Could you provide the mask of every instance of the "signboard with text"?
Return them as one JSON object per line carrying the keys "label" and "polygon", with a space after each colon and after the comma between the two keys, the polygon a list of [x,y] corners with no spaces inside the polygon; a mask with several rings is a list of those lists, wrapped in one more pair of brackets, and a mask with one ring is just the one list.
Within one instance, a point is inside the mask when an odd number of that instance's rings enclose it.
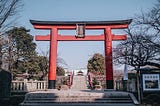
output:
{"label": "signboard with text", "polygon": [[160,74],[142,74],[143,88],[144,91],[155,91],[160,90]]}

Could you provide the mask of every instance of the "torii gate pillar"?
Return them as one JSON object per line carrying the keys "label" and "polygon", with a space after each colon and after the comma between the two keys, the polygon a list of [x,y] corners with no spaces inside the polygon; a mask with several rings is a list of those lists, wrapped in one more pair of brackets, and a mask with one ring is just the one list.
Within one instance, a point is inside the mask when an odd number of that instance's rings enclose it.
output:
{"label": "torii gate pillar", "polygon": [[[131,23],[131,19],[129,20],[110,21],[40,21],[30,20],[30,21],[33,25],[35,29],[44,29],[51,30],[51,33],[47,35],[43,36],[36,36],[36,40],[41,41],[50,41],[50,60],[49,64],[48,81],[48,89],[55,89],[56,77],[56,71],[57,49],[57,45],[58,41],[104,41],[105,45],[105,56],[106,74],[106,89],[112,89],[114,88],[113,79],[113,72],[112,53],[112,41],[119,40],[124,40],[126,39],[126,35],[115,35],[111,33],[111,30],[114,29],[122,29],[127,28],[130,23]],[[58,34],[58,30],[74,30],[77,28],[77,24],[83,24],[85,25],[85,29],[90,29],[94,30],[96,29],[100,29],[104,30],[104,34],[99,35],[95,35],[83,36],[84,35],[78,36],[69,35],[65,36],[61,35]]]}
{"label": "torii gate pillar", "polygon": [[58,32],[57,28],[52,28],[51,31],[51,35],[53,36],[50,36],[50,51],[49,62],[49,66],[48,81],[48,89],[50,89],[55,88],[56,82],[56,68],[57,64],[56,66],[57,61],[56,63],[57,57],[57,46],[58,42],[57,44],[57,38]]}

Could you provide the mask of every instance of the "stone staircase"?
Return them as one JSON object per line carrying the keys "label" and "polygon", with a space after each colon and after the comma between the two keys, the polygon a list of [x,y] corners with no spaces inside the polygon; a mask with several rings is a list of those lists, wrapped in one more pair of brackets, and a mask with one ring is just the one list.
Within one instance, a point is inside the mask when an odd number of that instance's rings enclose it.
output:
{"label": "stone staircase", "polygon": [[86,78],[85,76],[74,76],[73,79],[73,83],[70,90],[64,90],[48,89],[47,91],[31,92],[27,94],[26,93],[25,100],[19,105],[22,106],[135,106],[139,104],[133,94],[126,92],[122,92],[110,90],[106,91],[102,90],[91,90],[87,89],[87,85]]}
{"label": "stone staircase", "polygon": [[73,83],[71,87],[71,90],[87,90],[87,84],[86,77],[84,76],[74,76],[73,79]]}
{"label": "stone staircase", "polygon": [[55,90],[47,90],[49,91],[41,92],[37,92],[29,93],[27,94],[23,103],[21,103],[21,106],[134,106],[138,105],[138,103],[136,99],[133,95],[133,94],[125,92],[111,91],[102,91],[84,90],[59,90],[61,91]]}

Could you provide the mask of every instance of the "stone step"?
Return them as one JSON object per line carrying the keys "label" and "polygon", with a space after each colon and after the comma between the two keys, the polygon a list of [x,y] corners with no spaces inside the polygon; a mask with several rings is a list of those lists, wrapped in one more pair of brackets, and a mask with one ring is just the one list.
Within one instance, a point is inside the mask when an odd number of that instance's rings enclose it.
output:
{"label": "stone step", "polygon": [[43,102],[41,103],[46,102],[54,102],[52,103],[57,102],[68,102],[66,103],[70,102],[72,103],[75,102],[88,102],[101,103],[99,102],[106,103],[132,103],[133,101],[129,98],[89,98],[85,97],[81,98],[83,97],[79,98],[74,98],[68,97],[70,98],[61,97],[63,98],[34,98],[26,100],[27,102],[34,103],[38,103]]}
{"label": "stone step", "polygon": [[49,102],[47,103],[52,102],[50,103],[63,102],[70,103],[70,102],[72,103],[77,102],[75,103],[79,102],[78,103],[82,102],[86,102],[87,104],[87,102],[102,103],[130,103],[134,102],[130,99],[132,98],[127,97],[129,98],[123,97],[111,98],[103,97],[105,98],[97,97],[91,96],[93,97],[87,96],[89,97],[85,96],[79,96],[81,97],[73,96],[65,96],[67,97],[63,96],[65,97],[61,97],[47,98],[40,98],[42,97],[38,98],[28,98],[26,101],[29,103],[40,103]]}
{"label": "stone step", "polygon": [[[73,103],[80,104],[84,104],[82,103],[91,104],[98,104],[98,105],[96,106],[102,106],[100,104],[106,104],[104,105],[109,106],[108,104],[117,104],[119,105],[115,105],[117,106],[121,106],[119,104],[130,104],[138,103],[135,98],[136,97],[131,97],[134,96],[129,93],[125,92],[120,92],[112,91],[108,92],[104,91],[88,91],[90,90],[82,91],[73,91],[75,90],[69,91],[71,90],[65,91],[66,90],[62,91],[55,90],[51,91],[46,91],[42,93],[41,92],[33,93],[28,93],[26,96],[24,102],[20,105],[23,106],[38,106],[37,104],[39,104],[39,106],[53,106],[57,106],[57,104],[75,104]],[[125,106],[132,106],[132,105],[122,105]],[[116,106],[114,105],[110,105],[112,106]],[[134,104],[133,106],[136,106]],[[85,104],[84,106],[86,106]],[[41,105],[42,104],[44,105]]]}
{"label": "stone step", "polygon": [[122,104],[112,103],[106,103],[108,104],[104,103],[42,103],[44,104],[35,103],[29,104],[31,103],[27,103],[24,105],[20,104],[20,106],[137,106],[135,104],[127,103]]}
{"label": "stone step", "polygon": [[81,98],[83,97],[79,98],[81,97],[77,98],[75,98],[67,97],[69,98],[65,97],[60,97],[56,98],[31,98],[26,100],[29,101],[39,101],[37,100],[41,101],[42,100],[51,101],[55,100],[53,101],[64,101],[62,100],[67,101],[65,100],[72,101],[113,101],[111,100],[115,101],[113,100],[120,101],[125,101],[123,100],[127,101],[131,101],[131,99],[129,98],[91,98],[85,97]]}
{"label": "stone step", "polygon": [[104,98],[90,97],[64,97],[50,98],[46,98],[42,97],[44,98],[29,98],[26,100],[49,100],[62,99],[81,99],[79,100],[84,99],[84,100],[87,99],[100,100],[132,100],[129,98],[122,98],[124,97],[118,98]]}
{"label": "stone step", "polygon": [[24,103],[118,103],[116,104],[123,103],[134,103],[130,100],[126,100],[128,101],[124,100],[123,101],[121,100],[122,101],[112,100],[106,100],[108,101],[102,100],[96,101],[84,100],[80,101],[82,100],[70,100],[66,99],[68,100],[58,100],[54,101],[53,99],[53,101],[47,100],[40,100],[28,101]]}

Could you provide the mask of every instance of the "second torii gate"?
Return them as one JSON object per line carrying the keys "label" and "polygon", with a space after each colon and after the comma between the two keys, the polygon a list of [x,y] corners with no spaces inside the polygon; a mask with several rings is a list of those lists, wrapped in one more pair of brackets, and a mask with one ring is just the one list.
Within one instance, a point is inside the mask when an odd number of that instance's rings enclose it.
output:
{"label": "second torii gate", "polygon": [[[130,23],[131,23],[131,19],[127,20],[109,21],[42,21],[30,20],[35,29],[46,29],[51,31],[50,34],[43,36],[37,35],[35,39],[38,41],[50,41],[50,55],[49,59],[50,59],[49,65],[48,82],[48,89],[55,89],[56,77],[56,68],[57,50],[57,45],[58,41],[104,41],[105,45],[105,56],[106,74],[106,84],[107,89],[112,89],[114,88],[113,81],[113,73],[112,54],[112,41],[120,40],[124,40],[126,39],[126,35],[118,35],[112,34],[111,30],[114,29],[122,29],[127,28]],[[99,30],[104,30],[104,34],[100,35],[93,35],[85,36],[85,29],[94,30],[98,29]],[[58,34],[58,30],[77,30],[77,36],[69,35],[65,36],[61,35]]]}

